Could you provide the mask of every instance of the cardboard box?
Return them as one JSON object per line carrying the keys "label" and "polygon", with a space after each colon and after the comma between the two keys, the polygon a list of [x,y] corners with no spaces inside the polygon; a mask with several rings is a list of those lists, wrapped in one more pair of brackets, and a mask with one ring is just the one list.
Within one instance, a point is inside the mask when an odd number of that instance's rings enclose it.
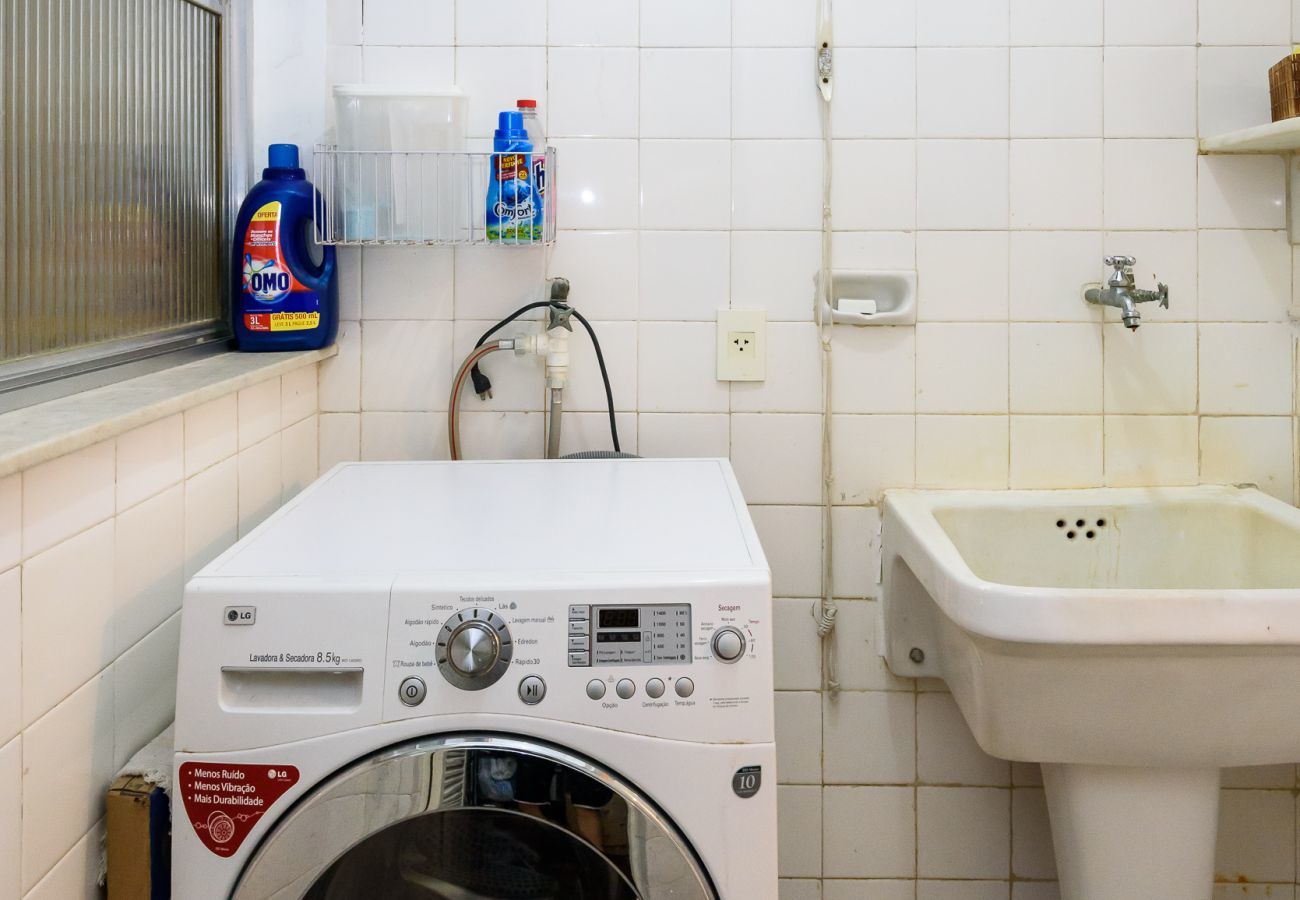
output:
{"label": "cardboard box", "polygon": [[170,802],[166,791],[139,776],[124,775],[118,777],[107,793],[107,876],[109,900],[170,900]]}

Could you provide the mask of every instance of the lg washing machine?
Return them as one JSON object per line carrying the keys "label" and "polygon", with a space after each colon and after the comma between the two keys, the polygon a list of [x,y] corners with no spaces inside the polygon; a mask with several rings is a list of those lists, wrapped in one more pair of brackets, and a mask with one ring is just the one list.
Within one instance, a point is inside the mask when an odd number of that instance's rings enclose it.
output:
{"label": "lg washing machine", "polygon": [[335,468],[195,576],[185,590],[180,651],[173,814],[173,895],[182,900],[296,898],[315,900],[775,900],[777,843],[770,574],[740,491],[726,460],[594,460],[345,464]]}

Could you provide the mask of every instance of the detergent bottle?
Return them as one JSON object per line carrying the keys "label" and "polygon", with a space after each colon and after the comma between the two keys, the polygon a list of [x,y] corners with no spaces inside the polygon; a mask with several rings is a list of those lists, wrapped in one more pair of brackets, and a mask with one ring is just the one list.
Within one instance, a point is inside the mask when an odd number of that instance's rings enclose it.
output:
{"label": "detergent bottle", "polygon": [[530,244],[542,237],[542,211],[532,168],[533,146],[525,129],[523,117],[518,111],[504,111],[499,114],[498,127],[495,131],[487,198],[486,221],[487,240],[498,243]]}
{"label": "detergent bottle", "polygon": [[[319,247],[312,241],[312,207],[315,192],[300,165],[297,145],[272,143],[262,180],[249,191],[237,218],[232,257],[232,326],[239,350],[245,351],[280,351],[318,349],[334,343],[338,327],[338,289],[335,250],[332,246]],[[313,250],[324,252],[314,257]]]}

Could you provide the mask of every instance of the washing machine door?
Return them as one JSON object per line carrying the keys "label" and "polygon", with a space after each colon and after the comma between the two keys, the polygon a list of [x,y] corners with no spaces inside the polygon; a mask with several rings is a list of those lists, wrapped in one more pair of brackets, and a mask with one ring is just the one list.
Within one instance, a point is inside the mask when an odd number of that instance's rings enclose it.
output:
{"label": "washing machine door", "polygon": [[499,735],[458,735],[405,743],[350,766],[304,797],[265,837],[243,872],[232,896],[236,900],[511,900],[718,900],[701,862],[681,834],[646,797],[619,776],[578,755],[546,743]]}

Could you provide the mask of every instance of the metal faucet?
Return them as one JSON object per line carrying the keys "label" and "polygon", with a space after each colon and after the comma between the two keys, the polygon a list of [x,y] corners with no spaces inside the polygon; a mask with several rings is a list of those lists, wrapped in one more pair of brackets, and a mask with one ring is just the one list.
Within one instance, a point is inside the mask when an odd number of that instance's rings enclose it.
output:
{"label": "metal faucet", "polygon": [[1156,291],[1136,289],[1132,268],[1136,263],[1136,258],[1129,256],[1106,256],[1103,263],[1114,268],[1103,289],[1101,282],[1084,285],[1084,299],[1091,304],[1115,307],[1121,311],[1123,324],[1134,332],[1140,325],[1140,315],[1135,306],[1140,303],[1155,301],[1162,307],[1167,309],[1169,305],[1168,285],[1157,281]]}

